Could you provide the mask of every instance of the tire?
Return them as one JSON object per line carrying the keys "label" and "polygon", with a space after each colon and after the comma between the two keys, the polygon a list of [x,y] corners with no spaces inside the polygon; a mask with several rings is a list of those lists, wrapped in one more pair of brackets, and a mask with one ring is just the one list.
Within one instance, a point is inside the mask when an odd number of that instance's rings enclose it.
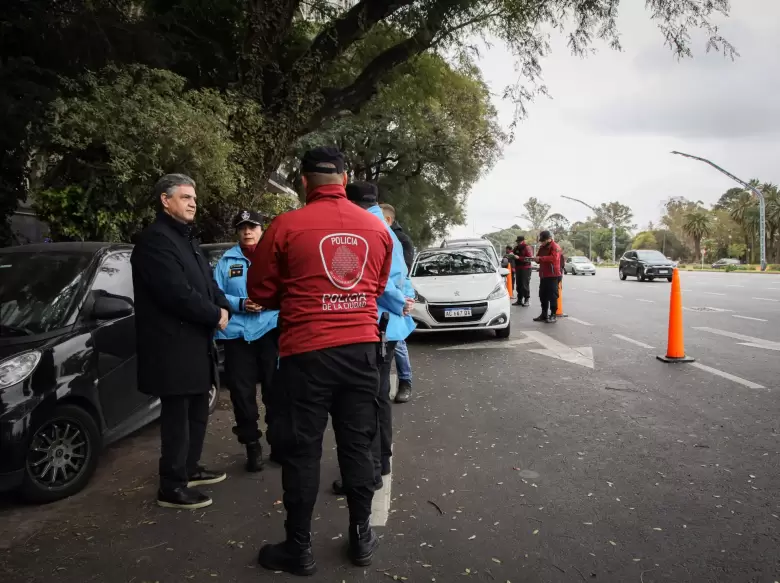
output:
{"label": "tire", "polygon": [[590,275],[594,276],[596,275],[596,272],[595,272]]}
{"label": "tire", "polygon": [[500,339],[504,339],[509,338],[511,331],[511,322],[506,328],[502,329],[498,329],[494,332],[496,332],[496,337]]}
{"label": "tire", "polygon": [[621,280],[625,281],[627,278],[627,276],[623,270],[623,268],[619,268],[619,276]]}
{"label": "tire", "polygon": [[637,270],[637,274],[636,276],[638,281],[644,282],[646,279],[645,275],[643,270]]}
{"label": "tire", "polygon": [[654,281],[655,278],[651,276],[651,277],[646,278],[651,282]]}
{"label": "tire", "polygon": [[29,442],[24,471],[24,477],[20,492],[23,498],[32,503],[48,503],[74,495],[84,488],[91,478],[97,466],[102,444],[102,439],[97,423],[90,413],[76,405],[66,404],[57,407],[50,416],[39,424]]}
{"label": "tire", "polygon": [[212,387],[209,393],[209,414],[211,415],[217,408],[219,401],[219,390],[216,385],[212,385]]}
{"label": "tire", "polygon": [[672,277],[669,277],[668,279],[667,277],[667,281],[671,283],[672,281]]}

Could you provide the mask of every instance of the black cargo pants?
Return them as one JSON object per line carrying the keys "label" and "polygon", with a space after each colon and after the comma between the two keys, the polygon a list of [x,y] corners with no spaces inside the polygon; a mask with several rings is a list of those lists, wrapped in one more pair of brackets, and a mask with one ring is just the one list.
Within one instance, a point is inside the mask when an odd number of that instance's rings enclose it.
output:
{"label": "black cargo pants", "polygon": [[308,352],[281,358],[274,383],[279,391],[283,404],[275,411],[268,429],[268,438],[272,448],[282,455],[282,481],[288,530],[310,532],[312,515],[319,489],[322,442],[330,413],[337,445],[337,453],[343,486],[348,503],[350,524],[363,524],[370,518],[374,489],[375,470],[372,447],[377,437],[379,377],[376,343],[361,343]]}
{"label": "black cargo pants", "polygon": [[257,442],[263,434],[258,426],[259,413],[257,403],[257,383],[261,383],[261,396],[265,409],[265,424],[269,424],[273,409],[274,395],[273,380],[278,361],[278,327],[268,332],[260,338],[251,342],[240,339],[223,341],[225,360],[226,383],[230,393],[236,423],[233,430],[240,443],[245,444]]}
{"label": "black cargo pants", "polygon": [[390,398],[391,381],[390,377],[395,348],[397,341],[387,342],[387,355],[379,369],[380,374],[378,402],[379,416],[379,428],[377,437],[374,442],[373,453],[376,481],[379,482],[379,477],[390,472],[390,459],[392,455],[392,406]]}
{"label": "black cargo pants", "polygon": [[194,474],[198,469],[207,428],[209,413],[209,393],[187,395],[172,395],[160,397],[161,405],[160,421],[161,439],[161,456],[159,462],[160,489],[167,491],[186,486],[190,475]]}
{"label": "black cargo pants", "polygon": [[548,316],[553,315],[557,312],[558,290],[558,277],[545,277],[540,279],[539,295],[541,303],[542,313],[543,314]]}
{"label": "black cargo pants", "polygon": [[531,269],[520,269],[516,271],[518,283],[517,284],[517,294],[518,302],[522,299],[529,300],[531,295],[530,286],[532,271]]}

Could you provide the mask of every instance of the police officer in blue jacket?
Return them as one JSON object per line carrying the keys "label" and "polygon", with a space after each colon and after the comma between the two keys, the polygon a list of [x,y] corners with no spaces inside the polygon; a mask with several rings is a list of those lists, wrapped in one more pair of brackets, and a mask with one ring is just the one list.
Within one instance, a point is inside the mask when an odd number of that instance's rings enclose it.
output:
{"label": "police officer in blue jacket", "polygon": [[224,253],[215,268],[214,278],[230,303],[233,315],[226,329],[217,333],[216,337],[224,347],[226,379],[233,406],[236,425],[232,430],[240,443],[245,445],[247,455],[246,470],[254,473],[263,469],[262,448],[260,444],[262,433],[258,425],[257,382],[261,384],[262,400],[266,410],[265,420],[267,425],[273,410],[273,379],[278,357],[278,311],[265,309],[251,301],[247,296],[247,274],[250,263],[248,258],[261,238],[264,218],[260,213],[244,209],[235,216],[234,223],[239,243]]}
{"label": "police officer in blue jacket", "polygon": [[[407,338],[417,326],[410,315],[415,293],[409,278],[401,243],[385,220],[383,212],[378,203],[378,189],[374,184],[363,182],[355,182],[347,185],[346,190],[348,199],[366,210],[384,224],[393,239],[393,255],[390,275],[383,295],[378,298],[378,319],[384,313],[389,313],[389,322],[386,333],[388,343],[386,356],[380,370],[380,384],[378,401],[379,409],[379,437],[374,446],[374,459],[377,472],[377,488],[381,488],[382,484],[381,476],[386,476],[391,472],[392,440],[392,408],[390,398],[390,375],[396,343]],[[342,492],[341,480],[336,480],[333,485],[334,492],[338,494]]]}

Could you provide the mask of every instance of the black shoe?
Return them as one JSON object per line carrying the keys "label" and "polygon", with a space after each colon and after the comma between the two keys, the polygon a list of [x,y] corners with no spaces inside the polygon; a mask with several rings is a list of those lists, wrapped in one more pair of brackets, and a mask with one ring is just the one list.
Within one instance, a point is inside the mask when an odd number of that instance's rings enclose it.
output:
{"label": "black shoe", "polygon": [[214,471],[201,467],[199,467],[195,472],[190,475],[188,484],[186,485],[190,488],[200,485],[209,485],[218,483],[224,481],[227,477],[226,473],[218,471]]}
{"label": "black shoe", "polygon": [[521,307],[525,305],[521,302],[523,301],[518,300],[518,301],[513,303],[512,305],[516,306],[520,306]]}
{"label": "black shoe", "polygon": [[381,476],[385,476],[391,474],[391,461],[390,457],[383,457],[381,460]]}
{"label": "black shoe", "polygon": [[522,304],[524,308],[525,307],[530,307],[530,298],[526,298],[524,303]]}
{"label": "black shoe", "polygon": [[350,525],[349,534],[349,557],[352,563],[357,566],[364,567],[371,565],[374,553],[379,545],[379,540],[370,525],[368,521],[363,525]]}
{"label": "black shoe", "polygon": [[546,322],[548,318],[549,317],[545,314],[541,314],[541,315],[533,319],[533,321],[538,322]]}
{"label": "black shoe", "polygon": [[262,471],[264,467],[262,455],[262,445],[258,442],[247,444],[246,449],[247,459],[245,467],[247,472],[253,472],[251,473]]}
{"label": "black shoe", "polygon": [[395,403],[404,403],[408,402],[411,398],[412,392],[412,386],[410,381],[404,380],[400,380],[397,393],[395,397]]}
{"label": "black shoe", "polygon": [[197,509],[206,507],[212,505],[212,499],[208,496],[202,493],[197,490],[186,487],[181,487],[170,490],[160,488],[158,491],[157,505],[162,507],[180,509]]}
{"label": "black shoe", "polygon": [[300,576],[310,576],[316,574],[316,563],[312,551],[310,533],[297,531],[293,532],[288,531],[286,541],[276,544],[267,544],[260,549],[258,556],[258,562],[263,568],[273,571],[281,571]]}
{"label": "black shoe", "polygon": [[557,321],[557,317],[554,315],[552,315],[546,319],[546,323],[556,323]]}

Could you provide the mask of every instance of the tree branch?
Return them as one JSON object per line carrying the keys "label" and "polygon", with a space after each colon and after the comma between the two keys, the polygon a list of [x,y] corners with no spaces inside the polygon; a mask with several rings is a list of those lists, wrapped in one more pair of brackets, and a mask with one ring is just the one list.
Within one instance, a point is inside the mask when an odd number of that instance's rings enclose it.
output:
{"label": "tree branch", "polygon": [[265,66],[277,60],[279,47],[283,45],[292,25],[293,19],[301,0],[246,0],[246,9],[248,24],[241,57],[241,74],[246,83],[253,79]]}

